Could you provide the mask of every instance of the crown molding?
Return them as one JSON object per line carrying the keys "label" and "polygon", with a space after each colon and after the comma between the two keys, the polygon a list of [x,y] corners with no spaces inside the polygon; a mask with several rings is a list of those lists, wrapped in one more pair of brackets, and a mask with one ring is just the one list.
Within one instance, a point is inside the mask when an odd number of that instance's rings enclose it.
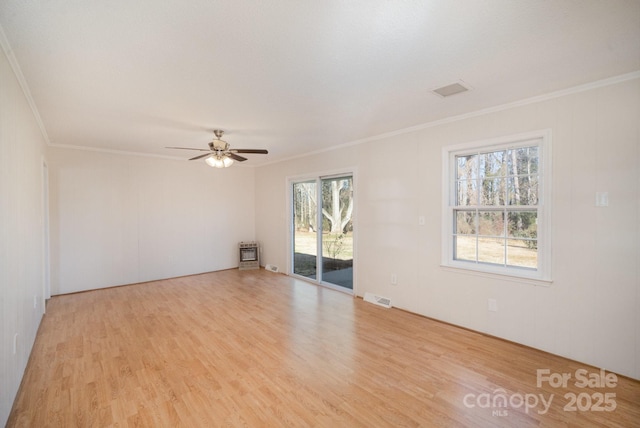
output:
{"label": "crown molding", "polygon": [[[636,71],[545,94],[468,113],[452,116],[418,125],[336,145],[309,152],[255,165],[254,167],[260,167],[310,156],[393,137],[463,120],[549,100],[628,81],[640,78],[640,70]],[[90,148],[81,146],[58,144],[52,144],[32,96],[30,90],[4,31],[0,25],[0,44],[9,63],[16,77],[43,136],[48,146],[70,149],[84,150],[123,155],[142,156],[175,160],[180,159],[175,157],[136,152],[121,151],[101,148]]]}
{"label": "crown molding", "polygon": [[30,108],[42,135],[47,145],[51,145],[50,140],[38,110],[31,94],[30,90],[8,40],[2,26],[0,26],[0,44],[7,59],[21,88],[23,93]]}
{"label": "crown molding", "polygon": [[95,152],[118,155],[122,155],[144,157],[150,157],[163,159],[170,160],[175,160],[182,161],[187,159],[175,156],[152,154],[150,153],[136,152],[121,150],[109,149],[97,147],[90,147],[82,146],[51,143],[50,147],[56,148],[76,150]]}
{"label": "crown molding", "polygon": [[452,116],[418,125],[365,138],[309,152],[262,164],[259,166],[264,166],[297,159],[370,142],[393,137],[463,120],[541,102],[616,84],[640,78],[640,70],[596,81],[549,93],[475,111],[463,114]]}
{"label": "crown molding", "polygon": [[[86,151],[105,154],[110,154],[124,156],[131,156],[151,158],[185,162],[190,160],[183,157],[154,154],[149,153],[126,151],[122,150],[108,149],[103,148],[61,144],[51,143],[49,146],[53,148]],[[236,165],[243,168],[254,168],[260,165],[243,165],[239,163]]]}

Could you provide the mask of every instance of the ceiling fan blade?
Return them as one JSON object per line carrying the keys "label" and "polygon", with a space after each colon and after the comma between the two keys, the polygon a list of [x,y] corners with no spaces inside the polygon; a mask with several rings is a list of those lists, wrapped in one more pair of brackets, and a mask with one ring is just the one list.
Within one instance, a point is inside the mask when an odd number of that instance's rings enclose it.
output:
{"label": "ceiling fan blade", "polygon": [[229,151],[237,153],[256,154],[268,154],[268,151],[264,149],[232,149]]}
{"label": "ceiling fan blade", "polygon": [[191,160],[195,160],[203,158],[208,156],[212,153],[205,153],[207,154],[200,155],[189,159],[191,162]]}
{"label": "ceiling fan blade", "polygon": [[227,156],[228,156],[233,159],[237,161],[242,162],[247,160],[247,158],[240,156],[230,152],[227,152]]}
{"label": "ceiling fan blade", "polygon": [[178,147],[166,147],[164,148],[171,149],[177,149],[190,150],[205,151],[209,152],[211,150],[207,149],[192,148]]}

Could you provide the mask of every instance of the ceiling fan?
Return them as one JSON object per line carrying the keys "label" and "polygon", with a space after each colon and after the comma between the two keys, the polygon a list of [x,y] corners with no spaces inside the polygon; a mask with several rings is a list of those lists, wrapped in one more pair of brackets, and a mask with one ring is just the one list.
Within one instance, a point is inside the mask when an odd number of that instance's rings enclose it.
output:
{"label": "ceiling fan", "polygon": [[205,149],[178,147],[165,147],[169,149],[175,149],[194,150],[207,152],[207,153],[190,158],[189,160],[197,160],[205,157],[205,162],[212,167],[223,168],[231,166],[234,161],[242,162],[247,160],[247,158],[238,155],[238,153],[247,154],[268,154],[268,151],[264,149],[231,149],[228,143],[221,139],[224,133],[224,130],[213,130],[216,139],[208,143],[210,149]]}

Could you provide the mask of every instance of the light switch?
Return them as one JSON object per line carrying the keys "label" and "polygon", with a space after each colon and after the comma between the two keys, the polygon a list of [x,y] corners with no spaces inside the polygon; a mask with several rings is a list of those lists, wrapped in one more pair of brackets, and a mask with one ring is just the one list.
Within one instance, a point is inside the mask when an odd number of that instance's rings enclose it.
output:
{"label": "light switch", "polygon": [[605,207],[609,206],[609,203],[608,192],[596,192],[596,206],[599,207]]}

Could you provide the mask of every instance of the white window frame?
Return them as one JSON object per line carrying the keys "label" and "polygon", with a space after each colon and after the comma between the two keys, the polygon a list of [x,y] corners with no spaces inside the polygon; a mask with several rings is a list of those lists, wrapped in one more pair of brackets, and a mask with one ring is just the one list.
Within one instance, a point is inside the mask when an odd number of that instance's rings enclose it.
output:
{"label": "white window frame", "polygon": [[[441,265],[445,268],[450,268],[476,274],[502,277],[506,276],[531,282],[536,285],[548,285],[552,282],[551,257],[551,171],[551,130],[543,130],[479,141],[448,146],[444,147],[442,151],[443,171],[442,228],[442,258]],[[454,259],[454,212],[456,208],[456,177],[455,156],[473,154],[474,152],[496,150],[509,147],[527,146],[536,145],[539,151],[539,201],[537,211],[538,231],[537,235],[538,265],[537,269],[530,269]]]}

